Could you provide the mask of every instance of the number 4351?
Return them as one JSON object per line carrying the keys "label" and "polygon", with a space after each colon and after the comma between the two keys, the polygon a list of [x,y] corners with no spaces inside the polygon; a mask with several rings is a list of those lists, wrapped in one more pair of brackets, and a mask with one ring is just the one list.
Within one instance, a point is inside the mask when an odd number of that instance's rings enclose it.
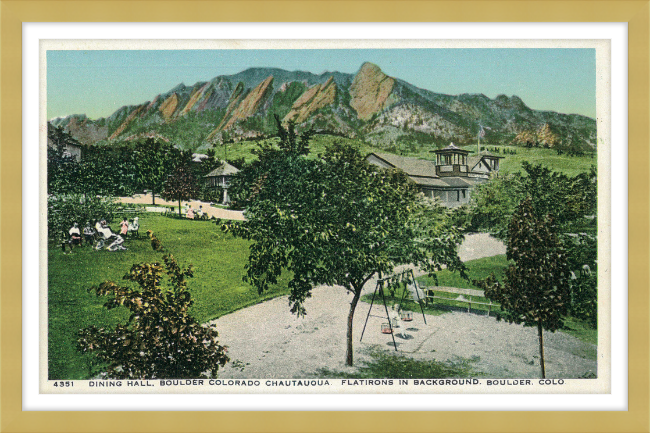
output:
{"label": "number 4351", "polygon": [[54,387],[72,387],[74,386],[74,382],[72,381],[60,381],[58,382],[54,382]]}

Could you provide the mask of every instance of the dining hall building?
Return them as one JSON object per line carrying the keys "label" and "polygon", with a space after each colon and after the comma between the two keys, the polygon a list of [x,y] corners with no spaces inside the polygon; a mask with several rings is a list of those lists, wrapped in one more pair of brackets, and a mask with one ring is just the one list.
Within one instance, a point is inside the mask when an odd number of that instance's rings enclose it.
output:
{"label": "dining hall building", "polygon": [[448,207],[455,207],[469,202],[471,190],[475,185],[485,182],[492,176],[498,175],[499,162],[503,157],[493,155],[487,152],[482,152],[474,156],[468,156],[470,152],[460,148],[451,143],[448,147],[434,151],[435,157],[434,161],[410,157],[405,157],[387,153],[371,153],[365,158],[369,163],[385,168],[403,170],[426,197],[437,198],[444,205]]}

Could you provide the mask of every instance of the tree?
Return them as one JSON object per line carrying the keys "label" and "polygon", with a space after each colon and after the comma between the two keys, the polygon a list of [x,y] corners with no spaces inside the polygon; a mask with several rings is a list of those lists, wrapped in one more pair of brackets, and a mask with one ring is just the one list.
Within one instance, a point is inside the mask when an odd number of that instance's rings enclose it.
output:
{"label": "tree", "polygon": [[[141,290],[120,286],[113,282],[105,282],[91,289],[99,296],[110,296],[104,307],[109,310],[123,306],[132,312],[126,324],[119,324],[112,330],[91,326],[80,331],[77,348],[81,352],[94,354],[99,365],[109,378],[120,379],[135,379],[216,377],[219,367],[223,367],[228,360],[225,347],[217,343],[218,334],[214,325],[208,326],[199,324],[188,312],[192,302],[185,280],[193,275],[192,266],[182,269],[172,255],[165,255],[163,263],[135,264],[123,279],[136,283]],[[161,287],[163,274],[167,274],[172,287],[166,290]]]}
{"label": "tree", "polygon": [[478,186],[472,194],[471,223],[474,229],[487,231],[505,242],[509,242],[509,226],[518,204],[527,196],[530,197],[533,212],[538,219],[542,219],[547,215],[551,215],[558,227],[558,236],[567,250],[569,268],[575,277],[570,280],[571,300],[571,315],[585,321],[592,327],[597,326],[597,203],[597,172],[594,166],[588,171],[572,177],[556,172],[542,166],[523,163],[524,174],[507,175],[497,178]]}
{"label": "tree", "polygon": [[159,141],[152,138],[147,139],[137,144],[134,150],[134,157],[136,177],[140,187],[145,188],[150,190],[152,195],[152,204],[155,204],[155,197],[156,191],[160,191],[165,180],[172,169],[178,164],[180,159],[185,157],[180,150],[174,148],[171,144]]}
{"label": "tree", "polygon": [[178,201],[179,206],[178,210],[180,218],[181,216],[181,200],[188,200],[198,194],[199,189],[192,173],[188,166],[184,165],[178,165],[168,177],[165,183],[162,193],[162,197],[166,200],[171,200]]}
{"label": "tree", "polygon": [[533,165],[524,161],[522,165],[523,173],[508,174],[477,186],[473,192],[471,204],[472,214],[472,223],[475,229],[484,230],[507,242],[509,224],[517,206],[526,197],[530,197],[534,213],[540,218],[548,214],[552,215],[562,232],[583,231],[588,228],[595,232],[597,208],[597,174],[594,166],[591,170],[572,177],[552,170],[541,165]]}
{"label": "tree", "polygon": [[563,243],[567,251],[569,267],[571,271],[570,287],[571,291],[571,298],[570,315],[584,321],[589,324],[592,328],[596,328],[598,320],[598,300],[597,237],[586,233],[576,233],[578,234],[567,235],[563,237]]}
{"label": "tree", "polygon": [[77,222],[82,227],[86,222],[103,219],[110,223],[117,211],[117,204],[112,197],[98,197],[94,195],[87,195],[73,194],[59,195],[49,194],[47,204],[48,215],[47,219],[48,235],[48,239],[58,239],[63,234],[66,240],[68,237],[68,232],[73,223]]}
{"label": "tree", "polygon": [[531,198],[527,197],[518,207],[510,223],[508,237],[507,258],[515,262],[506,269],[504,285],[497,281],[493,274],[485,280],[476,283],[484,289],[486,297],[501,304],[501,312],[497,315],[498,320],[504,319],[511,323],[524,324],[524,326],[537,326],[540,351],[541,375],[545,378],[543,329],[553,332],[563,327],[563,317],[568,314],[570,305],[569,282],[570,273],[567,255],[557,235],[557,229],[552,217],[547,216],[542,219],[535,215]]}
{"label": "tree", "polygon": [[78,186],[77,181],[80,165],[73,156],[65,152],[67,145],[82,146],[78,142],[61,128],[52,125],[48,123],[48,140],[52,144],[47,146],[47,164],[48,194],[70,194],[78,192]]}
{"label": "tree", "polygon": [[238,203],[245,207],[246,221],[224,223],[221,228],[252,241],[245,279],[262,292],[274,284],[284,268],[291,272],[289,284],[291,311],[299,316],[306,314],[303,304],[316,285],[340,286],[353,295],[348,313],[346,363],[353,365],[353,349],[352,338],[354,313],[365,284],[375,275],[391,273],[396,265],[415,264],[432,273],[444,264],[451,270],[465,270],[456,253],[457,244],[462,240],[462,235],[450,225],[447,210],[428,200],[421,199],[414,185],[403,172],[383,169],[369,164],[356,148],[339,144],[332,145],[321,158],[308,158],[308,137],[298,137],[290,124],[287,130],[279,124],[280,142],[278,147],[264,142],[257,153],[259,158],[244,168],[234,179],[230,189]]}

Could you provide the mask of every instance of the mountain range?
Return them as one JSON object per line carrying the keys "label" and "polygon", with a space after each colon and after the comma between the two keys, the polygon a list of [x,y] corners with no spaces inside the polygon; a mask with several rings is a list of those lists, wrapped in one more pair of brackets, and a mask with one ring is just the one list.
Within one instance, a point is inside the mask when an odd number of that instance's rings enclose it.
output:
{"label": "mountain range", "polygon": [[585,149],[594,149],[597,139],[595,119],[580,115],[530,109],[518,96],[499,95],[493,100],[482,94],[447,95],[419,88],[397,78],[385,75],[377,65],[365,62],[356,74],[328,72],[318,75],[309,72],[289,71],[273,68],[251,68],[237,74],[218,76],[209,81],[187,86],[181,83],[172,89],[138,105],[123,106],[110,116],[93,120],[82,114],[77,114],[50,120],[51,124],[61,128],[83,144],[107,144],[134,140],[144,137],[157,137],[191,150],[202,150],[224,141],[261,138],[273,135],[276,131],[275,114],[285,122],[293,121],[299,131],[311,129],[318,133],[339,135],[360,139],[375,145],[388,145],[405,141],[443,145],[453,141],[458,144],[474,142],[482,126],[487,143],[543,145],[549,147],[564,145]]}

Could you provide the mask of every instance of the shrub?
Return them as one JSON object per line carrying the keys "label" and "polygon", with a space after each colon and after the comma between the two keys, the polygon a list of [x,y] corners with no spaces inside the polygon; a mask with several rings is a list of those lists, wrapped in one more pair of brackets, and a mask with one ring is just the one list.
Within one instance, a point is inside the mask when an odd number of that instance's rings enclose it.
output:
{"label": "shrub", "polygon": [[[79,331],[78,350],[84,353],[94,353],[97,366],[111,379],[135,379],[216,377],[219,367],[223,367],[228,360],[225,347],[218,344],[217,339],[218,334],[214,325],[208,326],[199,324],[188,312],[192,302],[185,279],[192,276],[192,266],[182,269],[171,254],[163,257],[164,266],[158,263],[135,264],[123,279],[137,283],[141,290],[118,286],[115,282],[105,282],[91,289],[99,296],[110,296],[104,307],[110,309],[124,306],[132,312],[127,324],[118,324],[113,331],[92,326]],[[167,275],[172,287],[166,291],[160,286],[163,274]]]}

